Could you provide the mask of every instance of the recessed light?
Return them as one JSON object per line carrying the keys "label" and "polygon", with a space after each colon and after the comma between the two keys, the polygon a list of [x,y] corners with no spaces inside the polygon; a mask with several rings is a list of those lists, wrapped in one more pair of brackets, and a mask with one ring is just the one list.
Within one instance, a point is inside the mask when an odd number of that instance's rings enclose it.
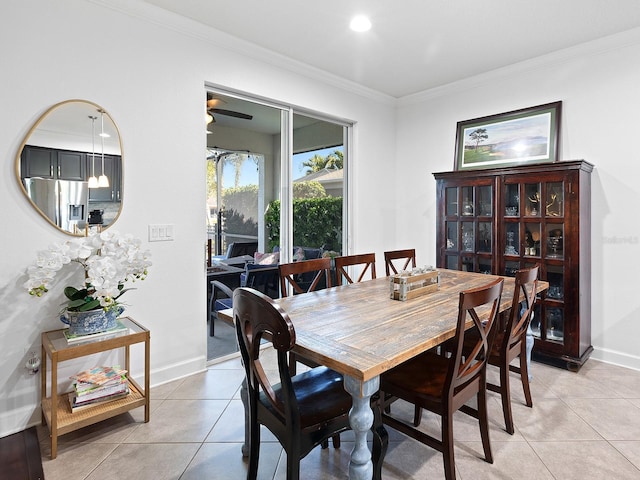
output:
{"label": "recessed light", "polygon": [[370,21],[367,16],[362,15],[358,15],[353,18],[350,23],[350,27],[353,31],[360,32],[364,32],[369,30],[372,26]]}

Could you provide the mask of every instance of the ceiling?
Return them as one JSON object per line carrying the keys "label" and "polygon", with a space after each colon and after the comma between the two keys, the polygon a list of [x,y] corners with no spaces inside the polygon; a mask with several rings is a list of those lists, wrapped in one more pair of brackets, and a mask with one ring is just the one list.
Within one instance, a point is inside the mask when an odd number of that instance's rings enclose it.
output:
{"label": "ceiling", "polygon": [[[483,0],[401,0],[324,0],[320,2],[293,0],[145,0],[146,2],[194,20],[297,61],[387,95],[398,98],[429,89],[640,26],[640,0]],[[356,34],[347,27],[354,14],[367,14],[373,25],[370,31]]]}

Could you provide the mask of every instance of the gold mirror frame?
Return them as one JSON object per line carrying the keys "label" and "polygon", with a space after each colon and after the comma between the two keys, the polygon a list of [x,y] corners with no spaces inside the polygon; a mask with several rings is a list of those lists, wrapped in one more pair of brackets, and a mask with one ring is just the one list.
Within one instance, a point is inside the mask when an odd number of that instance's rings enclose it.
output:
{"label": "gold mirror frame", "polygon": [[[64,233],[74,236],[85,236],[92,230],[100,231],[113,225],[122,211],[124,176],[122,139],[117,126],[107,111],[96,103],[78,99],[73,99],[54,104],[42,114],[27,133],[17,153],[15,163],[15,174],[22,191],[34,209],[49,223]],[[111,169],[108,187],[99,188],[93,200],[86,184],[91,175],[105,174],[103,153]],[[48,174],[32,174],[28,158],[32,149],[50,157],[50,170]],[[75,157],[73,165],[78,167],[72,180],[61,179],[61,164],[58,160],[58,152],[68,153]],[[67,185],[75,192],[74,204],[59,208],[61,202],[52,199],[57,198]],[[110,137],[100,137],[104,120],[104,130]],[[102,215],[89,217],[97,209]],[[60,220],[59,211],[64,211],[65,219]],[[104,219],[104,223],[96,223],[96,217]],[[44,168],[46,161],[36,164]],[[26,146],[31,151],[25,152]]]}

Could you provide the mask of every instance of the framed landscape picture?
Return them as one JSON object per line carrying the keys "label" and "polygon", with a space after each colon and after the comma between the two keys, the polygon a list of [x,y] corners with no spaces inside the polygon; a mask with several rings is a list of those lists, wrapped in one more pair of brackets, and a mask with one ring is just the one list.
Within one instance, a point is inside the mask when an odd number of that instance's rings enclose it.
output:
{"label": "framed landscape picture", "polygon": [[556,102],[475,119],[458,122],[456,136],[456,157],[454,169],[459,170],[492,168],[525,164],[557,162],[561,111],[561,101]]}

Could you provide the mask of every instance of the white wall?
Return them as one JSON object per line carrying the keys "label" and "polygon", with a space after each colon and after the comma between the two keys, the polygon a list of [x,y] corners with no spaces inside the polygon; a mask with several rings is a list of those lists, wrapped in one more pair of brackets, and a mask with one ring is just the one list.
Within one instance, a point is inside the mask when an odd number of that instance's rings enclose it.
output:
{"label": "white wall", "polygon": [[[34,261],[36,252],[50,243],[67,239],[40,218],[23,196],[14,175],[14,158],[26,132],[41,113],[53,104],[76,97],[98,103],[110,113],[122,134],[124,166],[124,200],[122,213],[113,229],[141,237],[154,256],[148,279],[126,295],[128,314],[151,329],[151,384],[156,385],[206,368],[206,300],[204,260],[205,224],[204,218],[205,184],[203,105],[206,81],[355,122],[354,193],[353,203],[354,233],[351,244],[355,250],[376,250],[379,255],[394,236],[390,201],[378,193],[389,190],[391,175],[372,177],[368,172],[387,167],[394,154],[394,101],[294,64],[276,67],[283,62],[261,51],[258,59],[242,53],[244,46],[193,22],[179,19],[136,1],[36,0],[3,4],[0,20],[0,56],[4,75],[0,92],[0,156],[4,173],[0,178],[0,244],[3,250],[0,259],[0,437],[39,421],[39,375],[29,376],[24,366],[28,350],[39,350],[41,332],[62,327],[56,316],[64,282],[42,299],[30,298],[22,287],[27,266]],[[147,243],[147,226],[156,222],[175,225],[175,242]],[[134,374],[142,368],[133,365]]]}
{"label": "white wall", "polygon": [[562,100],[561,150],[560,158],[564,160],[583,159],[596,165],[592,177],[592,328],[593,357],[640,369],[640,350],[637,345],[640,334],[640,302],[635,275],[640,269],[640,225],[636,219],[640,190],[640,155],[636,146],[638,135],[638,107],[640,103],[640,29],[518,65],[401,100],[398,114],[397,131],[397,177],[396,191],[409,192],[393,206],[397,213],[396,227],[408,245],[419,245],[418,257],[435,264],[435,185],[431,172],[453,170],[456,122],[555,101]]}

